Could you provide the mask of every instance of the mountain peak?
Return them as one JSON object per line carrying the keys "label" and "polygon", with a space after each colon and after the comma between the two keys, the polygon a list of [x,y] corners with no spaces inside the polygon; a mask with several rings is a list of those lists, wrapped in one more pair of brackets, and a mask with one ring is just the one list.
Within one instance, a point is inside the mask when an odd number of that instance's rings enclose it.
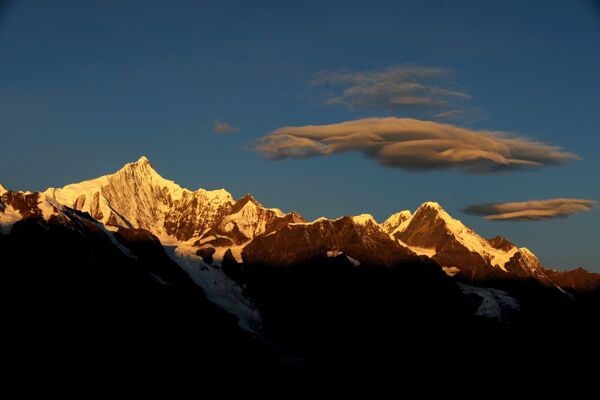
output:
{"label": "mountain peak", "polygon": [[421,221],[428,224],[435,219],[442,220],[446,224],[449,229],[463,231],[463,225],[461,221],[455,219],[445,210],[444,210],[440,204],[436,202],[429,201],[423,203],[417,209],[410,219],[413,221]]}
{"label": "mountain peak", "polygon": [[[453,267],[457,257],[463,257],[461,263],[465,265],[485,264],[505,270],[505,265],[518,250],[513,244],[503,238],[495,238],[487,240],[465,225],[459,220],[454,218],[443,209],[439,203],[430,201],[422,204],[411,217],[398,228],[391,233],[410,246],[435,250],[434,259],[444,266]],[[480,258],[473,258],[475,254]]]}
{"label": "mountain peak", "polygon": [[494,247],[494,248],[507,251],[516,246],[511,242],[502,236],[496,236],[490,239],[487,239],[488,243]]}
{"label": "mountain peak", "polygon": [[133,169],[136,171],[143,171],[152,173],[156,175],[159,175],[154,169],[151,164],[149,159],[145,156],[141,156],[137,161],[128,163],[123,166],[120,171],[125,170]]}
{"label": "mountain peak", "polygon": [[427,202],[422,203],[420,207],[418,209],[426,208],[433,209],[439,211],[445,211],[439,203],[431,201],[427,201]]}
{"label": "mountain peak", "polygon": [[520,247],[519,250],[520,251],[528,256],[535,256],[528,248],[524,247]]}
{"label": "mountain peak", "polygon": [[412,212],[408,210],[404,210],[396,213],[392,215],[385,221],[381,225],[386,232],[391,234],[397,229],[404,223],[409,220],[412,216]]}
{"label": "mountain peak", "polygon": [[0,195],[1,195],[7,191],[1,183],[0,186]]}
{"label": "mountain peak", "polygon": [[262,205],[250,194],[246,194],[236,201],[235,202],[233,207],[231,211],[232,213],[236,213],[238,212],[249,204],[251,205],[249,207],[253,206],[258,207],[262,207]]}
{"label": "mountain peak", "polygon": [[369,222],[371,222],[376,225],[377,225],[377,223],[373,216],[370,214],[359,214],[361,215],[353,216],[351,217],[353,221],[357,224],[361,225],[365,225]]}
{"label": "mountain peak", "polygon": [[237,203],[244,204],[251,202],[258,206],[261,206],[259,202],[254,198],[254,196],[248,193],[247,194],[243,196],[239,199],[238,198]]}

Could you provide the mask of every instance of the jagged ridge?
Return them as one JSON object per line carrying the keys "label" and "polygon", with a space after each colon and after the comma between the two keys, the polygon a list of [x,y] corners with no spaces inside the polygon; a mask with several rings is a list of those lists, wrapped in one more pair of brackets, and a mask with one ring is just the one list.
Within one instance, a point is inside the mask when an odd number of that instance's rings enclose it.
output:
{"label": "jagged ridge", "polygon": [[455,275],[471,281],[478,281],[511,275],[532,277],[547,285],[554,284],[533,253],[500,237],[487,240],[448,214],[437,202],[425,202],[413,213],[405,210],[394,214],[380,225],[368,214],[347,218],[330,219],[321,218],[309,223],[298,212],[284,213],[277,209],[264,208],[251,194],[236,200],[224,189],[209,191],[202,189],[190,191],[159,175],[145,156],[137,161],[127,164],[116,173],[59,188],[50,188],[42,193],[28,194],[12,192],[0,185],[0,233],[7,233],[15,222],[22,218],[37,213],[46,220],[63,206],[86,212],[110,229],[121,227],[146,229],[158,237],[165,244],[185,244],[197,249],[198,254],[210,262],[220,262],[228,251],[236,262],[257,261],[260,253],[268,250],[271,261],[282,264],[311,256],[343,253],[356,262],[390,264],[390,260],[400,256],[426,256],[438,262],[449,275]]}

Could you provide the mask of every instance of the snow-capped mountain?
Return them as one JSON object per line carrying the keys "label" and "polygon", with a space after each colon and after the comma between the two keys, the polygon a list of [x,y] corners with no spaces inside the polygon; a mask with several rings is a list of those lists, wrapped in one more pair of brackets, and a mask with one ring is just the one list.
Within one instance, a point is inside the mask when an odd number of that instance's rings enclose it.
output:
{"label": "snow-capped mountain", "polygon": [[[545,269],[532,252],[501,237],[485,239],[448,214],[438,203],[426,202],[413,212],[400,211],[380,224],[369,214],[306,221],[301,215],[265,207],[249,194],[236,200],[226,191],[189,190],[159,176],[145,156],[110,175],[42,192],[14,192],[0,185],[0,251],[5,285],[12,302],[7,307],[16,317],[7,327],[26,326],[32,340],[21,332],[17,335],[28,347],[55,326],[64,347],[72,346],[74,336],[80,337],[81,319],[89,320],[89,334],[82,336],[84,344],[106,343],[106,332],[116,332],[115,340],[109,343],[122,354],[141,341],[141,354],[172,353],[174,345],[185,355],[195,352],[196,360],[210,360],[210,367],[229,373],[231,365],[248,365],[274,357],[288,365],[307,363],[330,366],[330,361],[357,354],[387,354],[397,346],[399,359],[405,360],[406,348],[432,349],[435,354],[451,353],[449,360],[463,359],[469,348],[478,354],[492,343],[524,344],[530,352],[530,341],[522,342],[523,332],[536,339],[557,328],[572,333],[589,332],[600,303],[600,275],[581,270],[562,272]],[[454,332],[451,339],[440,336],[440,332]],[[473,338],[481,338],[485,342],[474,347]],[[509,335],[504,332],[518,324],[522,324]],[[534,346],[545,351],[550,346]],[[495,357],[505,357],[503,350]]]}
{"label": "snow-capped mountain", "polygon": [[[60,188],[50,188],[42,193],[13,192],[0,185],[0,233],[7,234],[16,221],[31,215],[39,215],[42,219],[59,218],[63,209],[71,209],[86,213],[109,230],[116,231],[119,227],[145,229],[158,237],[164,245],[180,249],[169,254],[182,257],[180,261],[188,266],[191,258],[197,257],[207,266],[218,266],[226,258],[235,263],[257,263],[282,266],[327,257],[341,257],[354,265],[392,266],[406,261],[419,262],[425,257],[438,263],[448,275],[458,277],[469,282],[481,282],[510,277],[533,278],[548,286],[554,285],[535,255],[526,248],[520,248],[504,238],[485,239],[450,215],[436,202],[425,202],[413,213],[407,210],[396,213],[379,225],[369,214],[335,219],[320,218],[309,223],[297,212],[285,213],[278,209],[265,207],[249,194],[237,200],[226,190],[188,190],[159,175],[145,156],[128,164],[115,173]],[[209,293],[215,292],[215,287],[204,286]],[[223,277],[221,284],[227,286],[232,284]],[[198,284],[207,284],[198,277]]]}
{"label": "snow-capped mountain", "polygon": [[161,177],[154,169],[147,157],[141,157],[138,161],[127,164],[115,173],[91,180],[69,185],[62,188],[49,188],[43,193],[45,197],[78,210],[87,212],[94,218],[108,226],[141,228],[150,231],[165,243],[195,242],[199,247],[230,248],[246,243],[257,235],[265,233],[287,222],[305,221],[297,213],[285,214],[277,209],[265,208],[248,194],[236,202],[228,191],[222,189],[209,191],[202,189],[191,191]]}
{"label": "snow-capped mountain", "polygon": [[50,188],[44,192],[45,196],[75,209],[88,212],[94,218],[109,226],[135,227],[148,230],[163,240],[172,240],[185,241],[199,235],[212,226],[234,201],[230,193],[222,189],[211,191],[201,189],[194,191],[182,188],[174,182],[164,179],[154,170],[146,157],[141,157],[138,161],[127,164],[116,173],[91,180],[69,185],[62,188]]}
{"label": "snow-capped mountain", "polygon": [[491,279],[506,276],[509,272],[529,275],[535,277],[540,266],[540,262],[535,255],[525,248],[519,248],[504,238],[498,237],[488,240],[482,237],[458,220],[451,217],[437,202],[425,202],[412,214],[406,210],[393,215],[383,225],[388,233],[419,254],[427,255],[439,263],[449,275],[458,274],[462,277],[472,281]]}
{"label": "snow-capped mountain", "polygon": [[391,216],[385,221],[381,225],[384,230],[389,233],[395,232],[401,225],[412,217],[412,213],[408,210],[404,210],[396,213]]}

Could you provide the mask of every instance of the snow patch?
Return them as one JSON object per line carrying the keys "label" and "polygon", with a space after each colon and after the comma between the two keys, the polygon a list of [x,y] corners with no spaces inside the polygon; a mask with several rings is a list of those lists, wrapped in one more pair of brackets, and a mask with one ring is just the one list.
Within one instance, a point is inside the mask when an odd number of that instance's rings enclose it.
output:
{"label": "snow patch", "polygon": [[376,225],[377,225],[377,223],[373,216],[370,214],[360,214],[362,215],[353,216],[351,217],[353,221],[354,222],[359,225],[363,226],[369,223],[370,222]]}
{"label": "snow patch", "polygon": [[[201,244],[217,239],[217,236],[213,235],[212,235],[205,237],[201,239],[200,238],[199,244]],[[178,243],[177,241],[176,243]]]}
{"label": "snow patch", "polygon": [[347,255],[341,251],[337,250],[330,250],[326,252],[326,254],[328,258],[332,258],[337,257],[341,255],[344,255],[349,262],[354,266],[357,267],[361,265],[360,261],[354,258]]}
{"label": "snow patch", "polygon": [[361,265],[360,261],[347,255],[346,256],[346,257],[351,264],[355,267],[357,267]]}
{"label": "snow patch", "polygon": [[381,224],[382,228],[388,233],[392,233],[405,221],[409,219],[412,215],[409,210],[405,210],[398,212],[389,217],[386,221]]}
{"label": "snow patch", "polygon": [[252,301],[244,294],[244,290],[235,282],[224,273],[220,268],[209,265],[203,262],[202,258],[196,255],[197,248],[189,246],[181,245],[177,247],[171,246],[165,248],[168,254],[182,269],[186,271],[195,283],[203,290],[210,301],[238,318],[238,323],[241,328],[248,332],[256,334],[261,334],[262,330],[262,320],[260,315]]}
{"label": "snow patch", "polygon": [[[345,217],[340,217],[333,219],[332,219],[325,217],[320,217],[310,222],[302,222],[290,223],[287,225],[296,226],[294,225],[300,226],[304,226],[311,225],[323,222],[335,222]],[[367,214],[362,214],[365,215],[369,215]],[[356,217],[351,217],[354,218]]]}
{"label": "snow patch", "polygon": [[236,225],[238,229],[246,238],[251,239],[266,232],[268,223],[272,219],[267,215],[268,210],[258,206],[253,201],[248,201],[237,213],[226,216],[222,221],[220,225],[221,229],[226,232],[231,232]]}
{"label": "snow patch", "polygon": [[45,221],[49,221],[49,220],[52,216],[56,214],[56,210],[55,206],[46,201],[41,201],[38,203],[38,207],[41,211],[43,217]]}
{"label": "snow patch", "polygon": [[149,275],[158,283],[162,285],[166,285],[166,286],[170,285],[169,283],[165,281],[157,275],[155,274],[150,272]]}
{"label": "snow patch", "polygon": [[11,230],[15,223],[19,221],[23,218],[19,211],[15,209],[11,206],[7,205],[5,211],[0,213],[0,233],[6,235],[10,234]]}
{"label": "snow patch", "polygon": [[104,232],[115,246],[124,254],[128,257],[133,259],[136,260],[139,258],[133,254],[130,250],[129,248],[128,248],[118,241],[114,235],[114,232],[107,230],[103,223],[97,223],[96,225]]}
{"label": "snow patch", "polygon": [[481,302],[476,313],[476,315],[500,320],[501,321],[506,319],[506,314],[512,312],[520,311],[520,304],[518,300],[511,296],[506,292],[501,290],[489,288],[483,288],[459,283],[459,286],[465,295],[475,294],[481,298]]}
{"label": "snow patch", "polygon": [[[223,204],[227,202],[234,204],[234,201],[232,196],[228,191],[224,189],[208,190],[203,189],[199,189],[192,193],[199,193],[203,194],[208,201],[212,203]],[[171,181],[167,181],[167,182],[175,183]],[[183,189],[184,191],[188,191],[187,189]],[[178,187],[180,186],[174,184]]]}
{"label": "snow patch", "polygon": [[217,247],[212,247],[215,251],[212,256],[214,265],[221,265],[225,254],[230,249],[233,256],[238,263],[243,263],[242,254],[243,249],[252,241],[249,240],[237,246]]}
{"label": "snow patch", "polygon": [[266,208],[264,209],[270,211],[274,212],[277,217],[282,218],[288,215],[281,210],[277,208]]}
{"label": "snow patch", "polygon": [[328,250],[326,254],[328,258],[331,258],[336,257],[340,255],[344,254],[344,253],[338,250]]}
{"label": "snow patch", "polygon": [[460,273],[460,269],[456,267],[441,267],[445,274],[451,277],[455,276],[459,271]]}
{"label": "snow patch", "polygon": [[414,246],[406,246],[418,255],[422,255],[426,256],[430,258],[434,257],[436,253],[436,249],[434,248],[426,248]]}
{"label": "snow patch", "polygon": [[528,268],[533,272],[537,271],[541,268],[541,264],[538,258],[528,249],[524,247],[522,247],[518,249],[520,253]]}

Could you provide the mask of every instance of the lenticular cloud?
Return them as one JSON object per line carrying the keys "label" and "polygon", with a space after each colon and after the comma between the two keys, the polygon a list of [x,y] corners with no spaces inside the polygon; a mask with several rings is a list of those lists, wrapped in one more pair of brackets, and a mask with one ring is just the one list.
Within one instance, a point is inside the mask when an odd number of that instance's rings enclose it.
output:
{"label": "lenticular cloud", "polygon": [[545,220],[559,218],[563,218],[575,213],[582,212],[589,212],[597,203],[597,201],[581,199],[566,199],[531,200],[533,201],[498,203],[492,203],[473,205],[463,210],[469,214],[484,216],[484,219],[500,221],[524,221]]}
{"label": "lenticular cloud", "polygon": [[408,118],[368,118],[327,125],[312,125],[281,128],[259,139],[255,150],[271,159],[294,158],[306,158],[316,156],[323,156],[352,151],[359,152],[385,166],[411,170],[456,169],[470,173],[489,173],[542,167],[579,159],[577,155],[563,150],[559,147],[539,142],[520,136],[514,136],[501,132],[473,130],[452,125]]}

